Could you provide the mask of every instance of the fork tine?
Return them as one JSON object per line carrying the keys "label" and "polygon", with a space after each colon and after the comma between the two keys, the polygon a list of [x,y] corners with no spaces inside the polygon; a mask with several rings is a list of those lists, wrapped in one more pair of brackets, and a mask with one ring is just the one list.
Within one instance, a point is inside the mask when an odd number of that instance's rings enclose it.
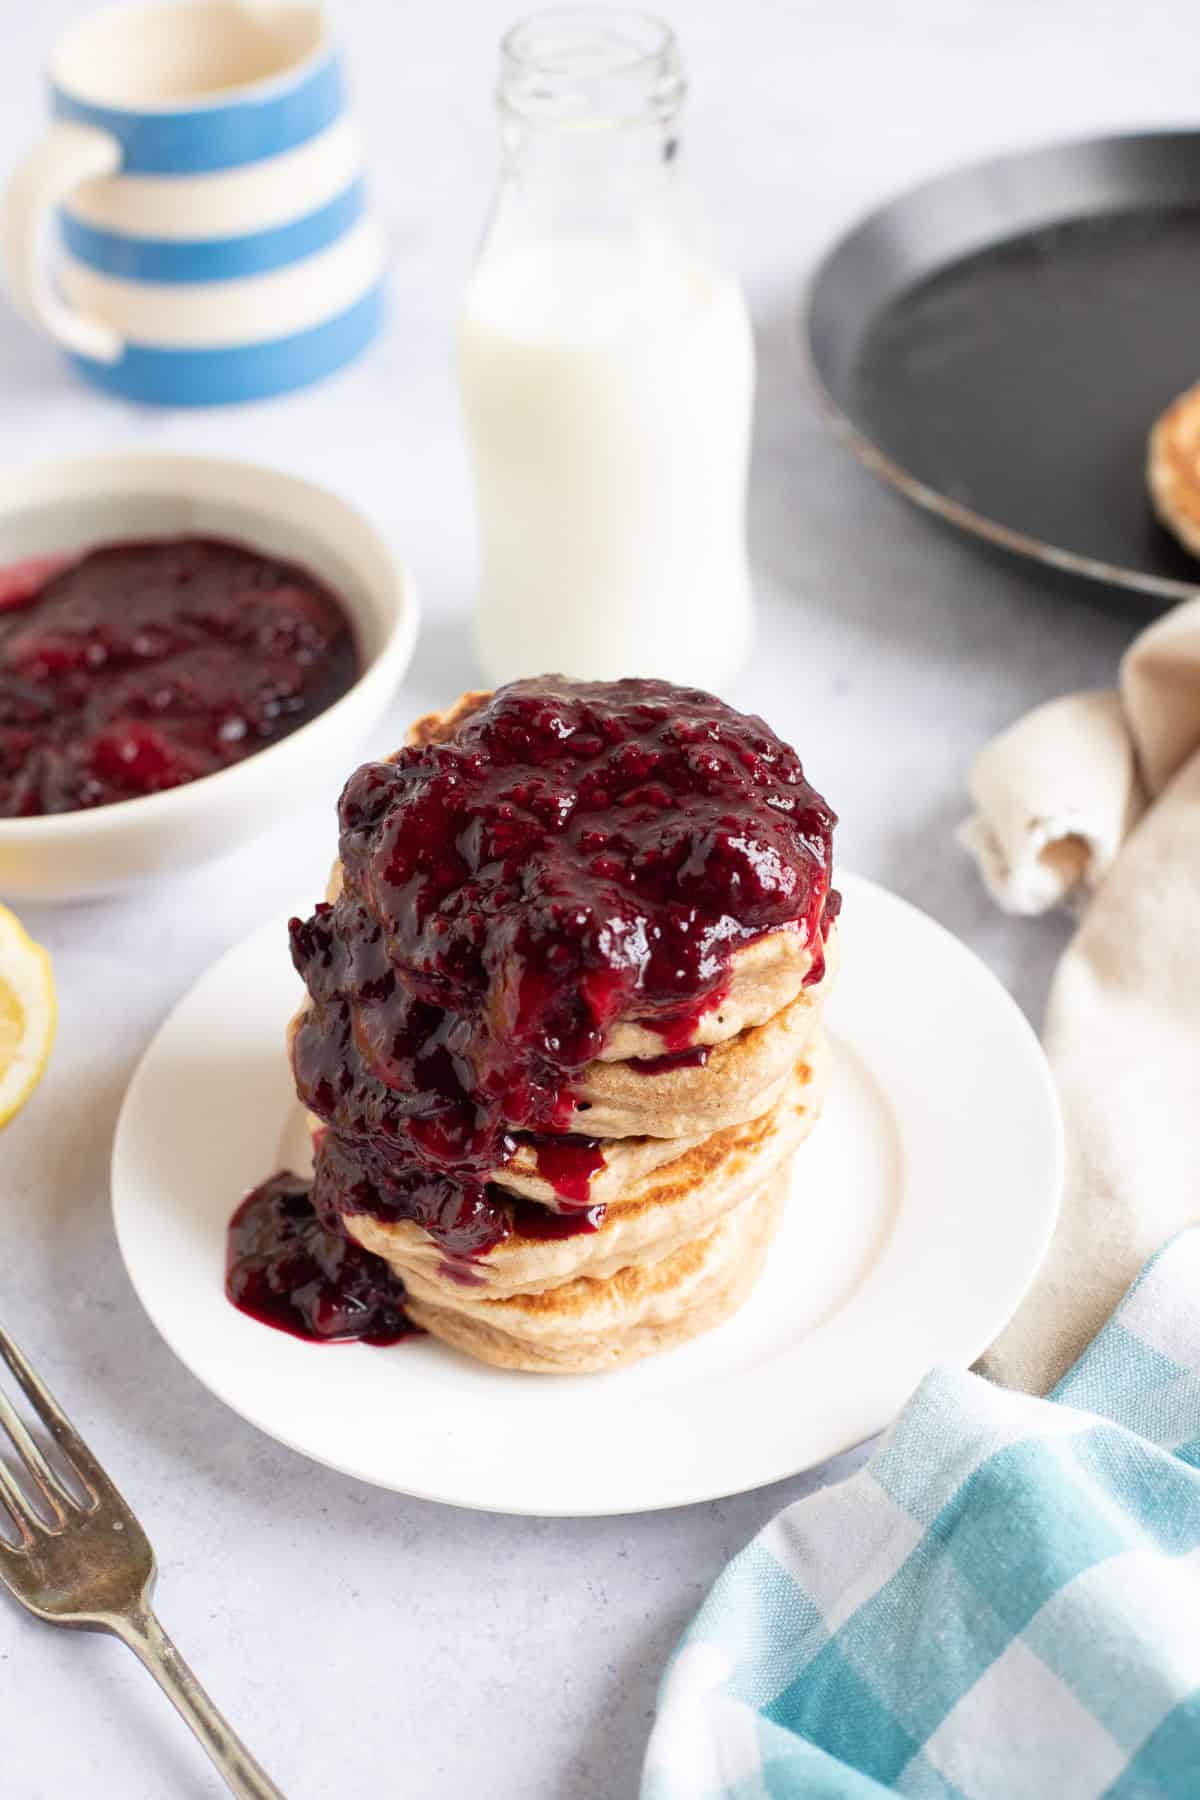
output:
{"label": "fork tine", "polygon": [[60,1526],[66,1523],[66,1508],[72,1504],[72,1499],[59,1477],[50,1465],[5,1393],[0,1388],[0,1428],[7,1433],[32,1478]]}
{"label": "fork tine", "polygon": [[100,1466],[44,1383],[40,1379],[10,1336],[0,1326],[0,1355],[51,1436],[62,1451],[94,1503],[98,1503],[103,1492],[112,1487]]}
{"label": "fork tine", "polygon": [[22,1599],[16,1587],[19,1571],[25,1567],[30,1545],[24,1540],[16,1546],[0,1537],[0,1584],[4,1585],[15,1598]]}
{"label": "fork tine", "polygon": [[[18,1484],[5,1465],[0,1462],[0,1504],[9,1515],[19,1534],[22,1547],[27,1548],[34,1542],[34,1534],[39,1524]],[[5,1544],[0,1547],[11,1553],[12,1546]]]}

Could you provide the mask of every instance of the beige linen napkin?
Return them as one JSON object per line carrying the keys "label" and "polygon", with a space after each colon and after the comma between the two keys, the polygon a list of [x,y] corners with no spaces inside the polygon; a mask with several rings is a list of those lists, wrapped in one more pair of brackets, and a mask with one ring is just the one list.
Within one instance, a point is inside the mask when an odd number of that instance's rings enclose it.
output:
{"label": "beige linen napkin", "polygon": [[1050,1252],[1028,1298],[979,1366],[995,1381],[1041,1394],[1054,1384],[1090,1341],[1148,1257],[1179,1229],[1200,1219],[1200,603],[1199,598],[1175,609],[1136,640],[1121,666],[1119,692],[1071,695],[1038,708],[985,748],[970,771],[969,786],[977,811],[961,833],[999,904],[1017,913],[1036,913],[1068,900],[1083,904],[1082,922],[1058,968],[1049,999],[1043,1039],[1057,1079],[1067,1133],[1067,1177],[1061,1218]]}

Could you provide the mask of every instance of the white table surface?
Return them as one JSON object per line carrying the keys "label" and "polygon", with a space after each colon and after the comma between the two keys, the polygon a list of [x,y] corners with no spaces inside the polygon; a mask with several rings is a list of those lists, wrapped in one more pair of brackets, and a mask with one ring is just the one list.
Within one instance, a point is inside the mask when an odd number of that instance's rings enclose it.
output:
{"label": "white table surface", "polygon": [[[549,1523],[475,1514],[394,1497],[314,1467],[234,1418],[173,1360],[142,1314],[117,1259],[106,1196],[110,1136],[129,1073],[170,1005],[216,955],[271,913],[317,891],[333,847],[330,807],[299,811],[269,841],[133,899],[29,913],[28,923],[53,951],[61,998],[60,1039],[43,1088],[2,1141],[3,1315],[79,1419],[149,1528],[160,1555],[163,1619],[289,1796],[621,1800],[634,1792],[658,1674],[674,1640],[722,1565],[778,1507],[854,1467],[857,1457],[736,1500],[643,1517]],[[1071,685],[1108,683],[1137,616],[1052,590],[1035,572],[988,562],[880,488],[828,435],[800,378],[792,343],[798,289],[825,242],[867,204],[959,158],[1084,130],[1195,121],[1199,54],[1191,0],[915,0],[677,1],[673,8],[694,80],[688,150],[730,252],[748,283],[760,336],[760,398],[751,518],[760,607],[758,657],[730,698],[761,711],[790,738],[842,814],[841,858],[925,907],[976,947],[1036,1019],[1066,926],[1000,917],[952,840],[972,750],[1022,709]],[[34,333],[0,313],[0,456],[21,459],[119,444],[238,452],[324,480],[367,509],[417,572],[427,616],[411,677],[369,750],[392,748],[408,716],[455,696],[474,677],[466,630],[475,549],[448,359],[449,320],[492,180],[492,52],[511,0],[415,6],[360,0],[341,9],[394,261],[394,311],[386,340],[359,366],[313,392],[241,412],[139,412],[84,390]],[[0,1791],[6,1800],[198,1800],[219,1790],[204,1760],[132,1658],[109,1640],[53,1632],[0,1603]],[[83,9],[67,0],[9,3],[0,65],[0,163],[14,157],[40,118],[39,61],[55,29]]]}

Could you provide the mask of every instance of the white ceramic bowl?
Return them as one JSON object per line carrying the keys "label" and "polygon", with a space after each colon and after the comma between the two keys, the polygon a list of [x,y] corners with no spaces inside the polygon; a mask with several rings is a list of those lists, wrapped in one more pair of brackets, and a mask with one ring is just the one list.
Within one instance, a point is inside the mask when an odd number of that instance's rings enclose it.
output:
{"label": "white ceramic bowl", "polygon": [[355,747],[387,707],[410,660],[417,632],[418,605],[411,581],[373,528],[349,505],[316,485],[276,471],[232,460],[161,453],[134,453],[60,460],[5,471],[0,479],[0,567],[45,553],[128,539],[187,534],[226,536],[306,566],[341,596],[354,624],[363,672],[343,697],[298,730],[239,763],[173,790],[78,812],[16,820],[0,819],[0,898],[49,902],[105,894],[206,859],[256,835],[316,785],[328,790],[332,771],[339,780],[352,768]]}

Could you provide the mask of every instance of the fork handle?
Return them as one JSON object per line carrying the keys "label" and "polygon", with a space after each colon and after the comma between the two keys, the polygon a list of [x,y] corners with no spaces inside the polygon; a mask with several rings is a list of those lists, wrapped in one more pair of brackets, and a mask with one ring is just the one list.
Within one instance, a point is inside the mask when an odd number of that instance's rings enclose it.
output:
{"label": "fork handle", "polygon": [[223,1718],[147,1604],[133,1612],[110,1617],[106,1622],[110,1630],[137,1655],[199,1740],[232,1793],[242,1800],[287,1800]]}

